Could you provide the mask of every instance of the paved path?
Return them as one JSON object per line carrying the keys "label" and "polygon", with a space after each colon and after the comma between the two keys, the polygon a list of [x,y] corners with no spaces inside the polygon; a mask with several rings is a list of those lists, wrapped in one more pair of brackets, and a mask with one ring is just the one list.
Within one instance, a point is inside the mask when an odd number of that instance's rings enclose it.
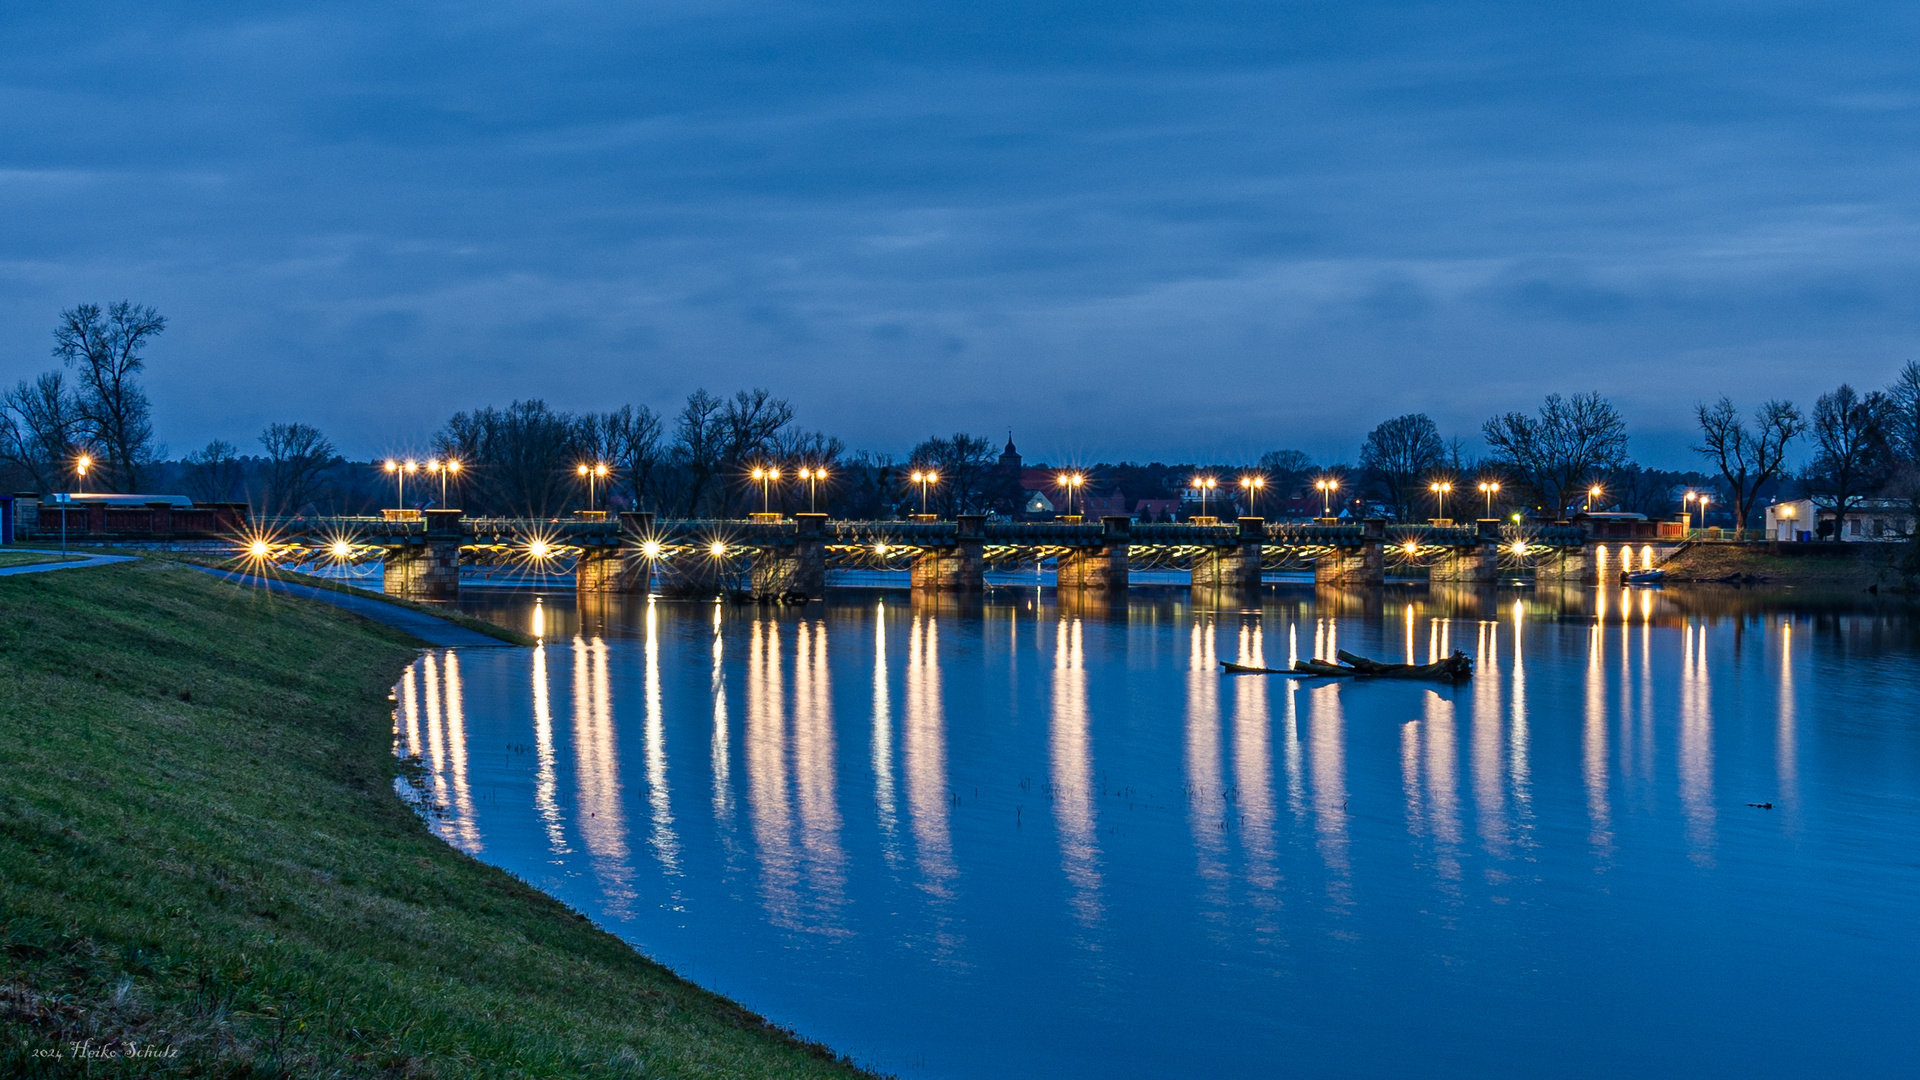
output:
{"label": "paved path", "polygon": [[[133,560],[133,556],[107,555],[95,555],[75,561],[58,561],[0,568],[0,576],[8,576],[89,567]],[[56,550],[28,549],[9,546],[0,549],[6,551],[61,556],[61,552]]]}
{"label": "paved path", "polygon": [[441,618],[380,600],[236,572],[193,566],[195,570],[238,583],[315,601],[337,607],[402,630],[432,645],[440,647],[511,647],[510,643],[486,635]]}

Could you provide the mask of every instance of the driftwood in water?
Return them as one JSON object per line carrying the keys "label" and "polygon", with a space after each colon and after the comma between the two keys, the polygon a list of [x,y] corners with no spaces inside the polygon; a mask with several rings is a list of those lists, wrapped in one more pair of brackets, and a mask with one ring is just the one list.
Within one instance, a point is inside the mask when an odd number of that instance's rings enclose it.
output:
{"label": "driftwood in water", "polygon": [[1321,659],[1295,661],[1293,669],[1295,673],[1329,677],[1390,678],[1456,682],[1465,681],[1473,675],[1473,662],[1465,653],[1456,650],[1450,657],[1436,663],[1423,665],[1383,664],[1341,650],[1336,654],[1340,663],[1330,663]]}

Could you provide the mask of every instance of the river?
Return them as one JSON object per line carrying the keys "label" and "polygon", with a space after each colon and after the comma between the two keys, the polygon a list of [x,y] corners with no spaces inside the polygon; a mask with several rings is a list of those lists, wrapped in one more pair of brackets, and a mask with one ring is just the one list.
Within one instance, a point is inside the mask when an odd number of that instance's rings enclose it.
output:
{"label": "river", "polygon": [[[1119,605],[1058,600],[1049,589],[996,588],[981,602],[911,602],[906,593],[849,589],[798,610],[607,599],[578,608],[571,591],[470,590],[462,608],[540,634],[542,647],[425,652],[397,687],[396,746],[425,765],[416,797],[443,838],[553,894],[685,976],[870,1066],[906,1077],[1884,1076],[1910,1070],[1920,982],[1920,627],[1899,608],[1802,606],[1736,592],[1276,588],[1236,602],[1196,600],[1183,589],[1136,589]],[[1398,662],[1467,651],[1480,673],[1461,687],[1222,676],[1220,659],[1275,666],[1338,649]]]}

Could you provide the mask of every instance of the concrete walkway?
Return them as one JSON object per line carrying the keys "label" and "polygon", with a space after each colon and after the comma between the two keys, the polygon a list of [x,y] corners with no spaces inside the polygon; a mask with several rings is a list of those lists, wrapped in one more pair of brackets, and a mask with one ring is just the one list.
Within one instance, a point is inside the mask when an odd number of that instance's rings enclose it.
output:
{"label": "concrete walkway", "polygon": [[[95,555],[82,558],[78,561],[59,561],[10,567],[0,567],[0,577],[98,566],[134,560],[132,556],[109,555]],[[57,557],[63,554],[57,550],[30,549],[8,546],[0,549],[5,551],[48,555]],[[82,553],[71,551],[70,556]]]}
{"label": "concrete walkway", "polygon": [[401,630],[437,647],[512,647],[511,643],[494,638],[441,618],[380,600],[231,571],[194,566],[190,568],[233,582],[334,606]]}

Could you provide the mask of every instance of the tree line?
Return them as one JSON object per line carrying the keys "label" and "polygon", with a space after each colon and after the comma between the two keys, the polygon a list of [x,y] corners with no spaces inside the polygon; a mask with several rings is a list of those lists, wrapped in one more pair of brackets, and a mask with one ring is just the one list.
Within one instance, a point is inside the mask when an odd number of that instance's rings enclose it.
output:
{"label": "tree line", "polygon": [[[1260,508],[1232,490],[1235,476],[1261,474],[1268,503],[1333,483],[1348,512],[1383,513],[1400,520],[1484,513],[1488,503],[1550,519],[1585,507],[1597,487],[1600,508],[1671,514],[1680,485],[1704,489],[1736,528],[1749,526],[1768,495],[1804,493],[1842,521],[1868,498],[1892,497],[1920,504],[1920,364],[1909,362],[1889,387],[1861,392],[1845,384],[1817,399],[1809,415],[1789,400],[1768,400],[1744,411],[1727,396],[1695,407],[1701,472],[1648,469],[1629,458],[1627,423],[1599,393],[1549,394],[1537,410],[1506,412],[1484,421],[1475,440],[1447,438],[1424,412],[1392,417],[1366,433],[1356,463],[1316,460],[1299,450],[1274,450],[1253,463],[1093,464],[1087,494],[1124,491],[1130,499],[1179,500],[1197,473],[1224,478],[1220,507]],[[926,438],[902,457],[849,451],[838,437],[800,427],[790,401],[757,387],[722,396],[696,389],[671,416],[640,405],[571,414],[533,398],[457,412],[429,438],[427,460],[459,460],[463,468],[448,477],[447,499],[476,514],[551,516],[584,505],[580,463],[606,465],[605,481],[595,478],[600,505],[690,517],[733,517],[761,507],[791,511],[815,504],[847,517],[882,517],[918,509],[921,492],[912,475],[938,475],[924,492],[931,512],[1020,512],[1029,493],[1000,467],[994,439],[963,432]],[[0,463],[12,487],[55,490],[73,485],[75,460],[88,456],[92,486],[129,493],[171,483],[200,501],[245,501],[271,514],[364,512],[400,496],[378,464],[348,462],[318,428],[294,421],[269,424],[257,435],[258,453],[219,438],[173,462],[155,440],[150,403],[141,384],[146,350],[168,323],[153,307],[122,301],[63,310],[53,332],[55,368],[0,393]],[[409,504],[432,505],[442,498],[438,475],[412,475]],[[753,481],[753,470],[780,471],[780,483]],[[1803,442],[1807,461],[1797,470],[1790,459]]]}

